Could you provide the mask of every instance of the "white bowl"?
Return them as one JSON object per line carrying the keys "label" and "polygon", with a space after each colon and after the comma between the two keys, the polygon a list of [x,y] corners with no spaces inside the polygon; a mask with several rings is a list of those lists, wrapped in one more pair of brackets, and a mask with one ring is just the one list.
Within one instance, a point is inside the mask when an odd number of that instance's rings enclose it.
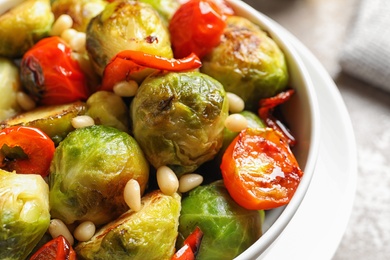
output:
{"label": "white bowl", "polygon": [[320,132],[319,108],[312,81],[308,72],[303,62],[291,44],[280,35],[269,18],[259,12],[247,4],[239,0],[226,0],[233,8],[236,14],[246,18],[258,25],[270,35],[280,47],[286,55],[290,76],[290,86],[296,90],[290,101],[283,105],[283,113],[290,128],[297,141],[297,145],[292,149],[300,166],[304,173],[300,183],[293,197],[287,205],[279,208],[267,211],[263,228],[263,235],[250,247],[236,258],[236,260],[242,260],[255,259],[266,254],[266,250],[269,250],[273,243],[283,231],[290,221],[299,207],[304,198],[311,181],[314,171],[319,148],[319,130]]}

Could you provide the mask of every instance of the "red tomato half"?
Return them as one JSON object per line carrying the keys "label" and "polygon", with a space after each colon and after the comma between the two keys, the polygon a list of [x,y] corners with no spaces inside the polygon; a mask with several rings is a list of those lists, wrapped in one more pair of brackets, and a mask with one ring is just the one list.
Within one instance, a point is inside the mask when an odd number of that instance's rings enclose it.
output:
{"label": "red tomato half", "polygon": [[37,128],[20,126],[15,126],[13,127],[6,128],[0,131],[0,168],[9,171],[16,171],[16,173],[33,174],[39,174],[44,177],[49,174],[49,169],[53,156],[54,156],[55,146],[54,142],[43,132]]}
{"label": "red tomato half", "polygon": [[287,204],[295,192],[303,174],[286,140],[279,131],[274,130],[270,128],[260,129],[254,129],[248,128],[240,133],[232,142],[224,153],[221,165],[221,169],[225,185],[233,199],[240,205],[245,208],[255,210],[267,210]]}
{"label": "red tomato half", "polygon": [[42,105],[53,105],[69,103],[79,100],[83,100],[87,99],[89,92],[86,78],[77,62],[71,58],[72,50],[65,41],[58,37],[52,36],[41,40],[28,51],[25,53],[21,62],[21,79],[26,92],[37,102]]}
{"label": "red tomato half", "polygon": [[200,58],[210,52],[213,48],[219,44],[221,36],[226,26],[226,17],[223,12],[223,8],[218,5],[212,0],[190,0],[182,5],[175,13],[172,18],[169,25],[169,30],[171,37],[171,42],[175,58],[183,58],[191,53],[195,53]]}
{"label": "red tomato half", "polygon": [[37,251],[30,259],[31,260],[76,260],[76,254],[74,250],[67,240],[62,236],[61,235],[57,237],[48,242]]}

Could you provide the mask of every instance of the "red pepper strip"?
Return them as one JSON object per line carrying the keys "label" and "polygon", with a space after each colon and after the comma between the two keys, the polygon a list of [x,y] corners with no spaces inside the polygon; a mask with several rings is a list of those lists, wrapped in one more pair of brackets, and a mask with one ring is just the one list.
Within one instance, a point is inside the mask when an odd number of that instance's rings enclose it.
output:
{"label": "red pepper strip", "polygon": [[199,227],[196,227],[194,231],[185,239],[183,247],[180,248],[171,259],[172,260],[193,260],[197,254],[200,246],[201,241],[203,237],[203,233]]}
{"label": "red pepper strip", "polygon": [[55,150],[55,144],[46,134],[37,128],[21,126],[11,126],[0,131],[0,168],[10,171],[16,171],[16,173],[31,174],[39,174],[43,177],[48,176],[50,166]]}
{"label": "red pepper strip", "polygon": [[178,72],[191,70],[199,68],[202,64],[199,58],[193,53],[186,57],[181,59],[169,59],[162,57],[145,53],[143,52],[131,50],[126,50],[118,53],[106,66],[103,73],[103,78],[101,90],[111,91],[116,83],[129,79],[133,73],[139,72],[148,68],[159,70],[173,71]]}
{"label": "red pepper strip", "polygon": [[57,237],[48,242],[39,249],[30,259],[31,260],[76,260],[76,254],[74,250],[67,240],[61,235]]}
{"label": "red pepper strip", "polygon": [[275,118],[272,114],[273,109],[277,106],[282,104],[290,99],[290,97],[296,92],[292,89],[288,90],[280,93],[273,97],[268,98],[260,100],[259,103],[260,108],[258,110],[258,114],[261,119],[265,122],[267,126],[282,133],[287,142],[290,146],[294,146],[296,144],[296,140],[294,137],[282,122]]}

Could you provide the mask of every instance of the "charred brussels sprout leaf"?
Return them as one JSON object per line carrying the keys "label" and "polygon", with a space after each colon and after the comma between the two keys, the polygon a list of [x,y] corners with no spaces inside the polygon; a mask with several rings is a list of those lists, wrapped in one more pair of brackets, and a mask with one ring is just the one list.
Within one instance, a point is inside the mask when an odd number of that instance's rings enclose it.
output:
{"label": "charred brussels sprout leaf", "polygon": [[25,259],[44,235],[50,223],[49,204],[49,189],[47,184],[40,175],[30,174],[18,174],[11,172],[0,170],[0,259]]}
{"label": "charred brussels sprout leaf", "polygon": [[51,11],[50,0],[28,0],[23,2],[4,14],[0,16],[0,56],[3,56],[13,58],[19,58],[30,48],[37,42],[44,37],[47,36],[54,20],[54,16]]}
{"label": "charred brussels sprout leaf", "polygon": [[102,0],[52,0],[52,11],[54,14],[56,19],[63,14],[67,14],[72,17],[73,23],[73,28],[79,31],[85,32],[88,24],[90,20],[101,12],[105,7],[107,3],[106,1]]}
{"label": "charred brussels sprout leaf", "polygon": [[189,195],[182,200],[182,208],[179,223],[179,238],[178,243],[180,247],[183,240],[198,226],[204,233],[197,258],[202,259],[232,259],[244,251],[256,241],[261,236],[262,212],[249,210],[243,208],[236,204],[230,196],[222,181],[217,181],[205,186],[200,186],[190,192]]}
{"label": "charred brussels sprout leaf", "polygon": [[228,105],[223,87],[219,82],[204,74],[197,72],[188,72],[184,73],[156,73],[147,78],[140,87],[131,105],[131,114],[134,136],[139,143],[149,161],[156,168],[166,165],[172,168],[177,175],[193,171],[203,163],[214,158],[222,145],[224,122],[228,114]]}
{"label": "charred brussels sprout leaf", "polygon": [[141,187],[141,193],[145,190],[149,174],[149,166],[135,140],[129,134],[107,126],[98,125],[89,127],[77,129],[69,134],[57,147],[50,170],[50,198],[51,214],[53,218],[58,218],[69,224],[77,220],[90,220],[97,225],[104,224],[114,219],[127,210],[128,208],[123,198],[123,189],[129,179],[134,179],[138,181]]}
{"label": "charred brussels sprout leaf", "polygon": [[80,259],[129,259],[134,260],[138,259],[159,260],[170,259],[174,252],[176,238],[178,234],[178,220],[180,212],[180,196],[176,193],[172,196],[165,195],[159,191],[154,191],[142,197],[142,210],[135,212],[130,210],[119,217],[119,218],[100,229],[90,241],[79,243],[75,249]]}
{"label": "charred brussels sprout leaf", "polygon": [[227,26],[221,39],[221,43],[208,55],[204,59],[201,71],[213,77],[222,83],[226,91],[232,92],[240,96],[246,103],[245,107],[250,110],[257,109],[259,99],[273,96],[287,87],[288,75],[287,66],[284,54],[274,41],[265,32],[248,20],[242,17],[230,16],[227,20]]}
{"label": "charred brussels sprout leaf", "polygon": [[118,0],[108,4],[105,8],[99,15],[92,19],[87,28],[86,35],[87,35],[86,46],[88,53],[96,71],[101,76],[105,66],[118,52],[125,50],[134,50],[169,58],[173,57],[168,30],[158,12],[148,4],[135,1]]}
{"label": "charred brussels sprout leaf", "polygon": [[111,126],[125,132],[129,132],[129,116],[128,109],[122,98],[112,92],[104,91],[98,91],[93,94],[88,98],[87,102],[87,115],[91,116],[94,120],[96,124]]}

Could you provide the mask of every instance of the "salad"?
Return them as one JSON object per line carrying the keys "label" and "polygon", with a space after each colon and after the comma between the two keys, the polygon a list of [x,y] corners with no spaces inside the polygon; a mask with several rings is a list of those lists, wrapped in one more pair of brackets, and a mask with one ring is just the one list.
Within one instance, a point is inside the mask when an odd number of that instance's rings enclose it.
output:
{"label": "salad", "polygon": [[291,200],[303,174],[290,148],[297,142],[284,123],[278,107],[295,93],[289,86],[289,72],[283,52],[267,33],[247,19],[236,15],[229,3],[221,0],[24,0],[0,8],[0,88],[3,93],[0,104],[0,259],[231,259],[239,255],[261,237],[265,211],[285,205]]}

